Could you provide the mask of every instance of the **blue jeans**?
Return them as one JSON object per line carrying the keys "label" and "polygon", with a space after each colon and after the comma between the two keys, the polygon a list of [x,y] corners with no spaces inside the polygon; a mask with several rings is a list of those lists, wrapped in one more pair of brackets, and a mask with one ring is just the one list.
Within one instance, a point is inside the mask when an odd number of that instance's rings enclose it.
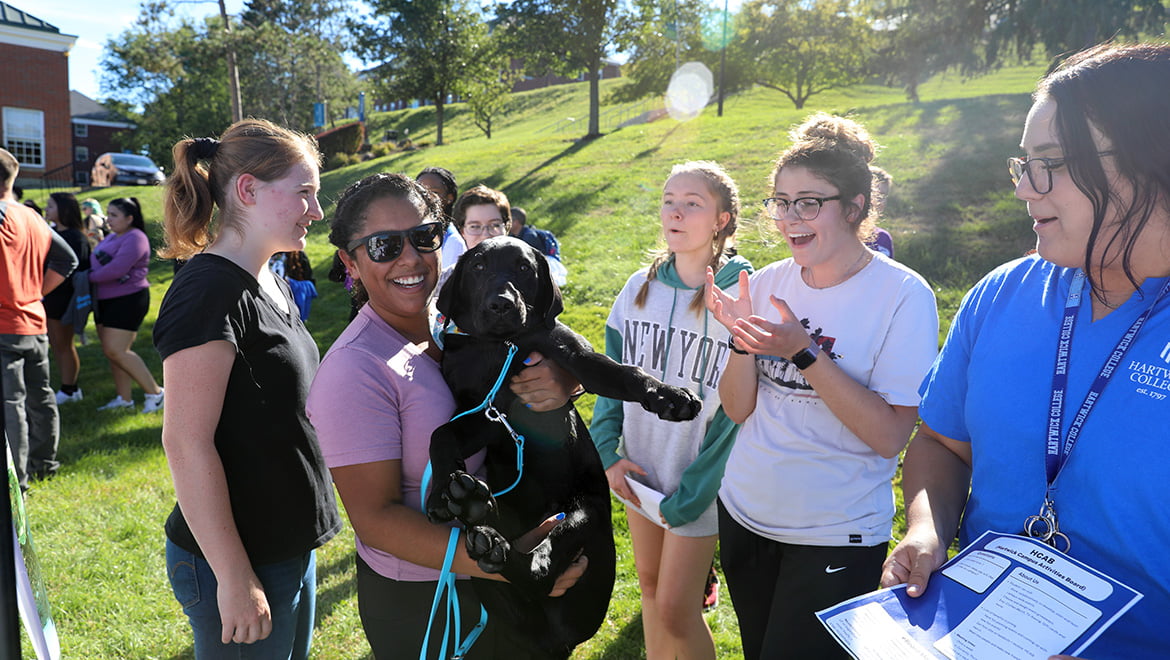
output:
{"label": "blue jeans", "polygon": [[217,603],[217,581],[207,561],[181,548],[169,540],[166,544],[166,563],[173,592],[188,618],[194,634],[195,657],[199,660],[217,659],[248,660],[304,660],[309,656],[315,611],[315,552],[311,551],[291,560],[253,567],[264,589],[272,615],[272,633],[266,638],[251,644],[221,643],[222,625]]}

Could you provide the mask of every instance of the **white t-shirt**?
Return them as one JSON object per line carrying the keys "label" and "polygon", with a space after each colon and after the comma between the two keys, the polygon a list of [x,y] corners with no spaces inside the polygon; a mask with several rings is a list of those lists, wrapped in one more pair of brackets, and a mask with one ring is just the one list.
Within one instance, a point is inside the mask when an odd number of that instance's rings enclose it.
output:
{"label": "white t-shirt", "polygon": [[[872,546],[890,539],[894,504],[891,481],[898,460],[882,458],[841,423],[793,365],[785,358],[756,356],[758,380],[755,409],[742,426],[725,471],[719,496],[732,517],[745,527],[762,536],[785,543],[828,546]],[[822,349],[820,360],[830,356],[843,371],[894,406],[918,406],[918,387],[933,362],[938,346],[938,316],[933,293],[923,278],[907,267],[876,253],[871,262],[853,277],[833,287],[815,290],[803,282],[799,267],[791,258],[770,265],[752,275],[750,287],[754,313],[776,323],[780,316],[768,299],[771,294],[784,299]]]}

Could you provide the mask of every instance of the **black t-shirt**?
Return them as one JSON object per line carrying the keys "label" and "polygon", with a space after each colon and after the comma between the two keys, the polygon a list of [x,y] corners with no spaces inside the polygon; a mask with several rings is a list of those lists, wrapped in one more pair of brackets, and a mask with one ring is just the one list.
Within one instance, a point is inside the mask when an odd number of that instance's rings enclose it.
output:
{"label": "black t-shirt", "polygon": [[[305,410],[305,401],[320,359],[316,343],[301,321],[285,282],[279,284],[287,299],[289,312],[281,312],[263,293],[254,277],[227,259],[205,253],[192,258],[176,276],[164,298],[153,332],[154,343],[163,359],[179,351],[217,340],[227,340],[237,349],[215,435],[215,445],[224,467],[234,520],[248,555],[255,565],[287,560],[322,545],[339,531],[341,524],[330,477]],[[165,524],[168,538],[184,549],[203,556],[177,504]]]}
{"label": "black t-shirt", "polygon": [[[88,270],[90,266],[90,245],[84,233],[79,230],[70,228],[61,229],[57,227],[57,232],[68,244],[78,258],[78,265],[74,272]],[[48,317],[60,320],[61,315],[58,311],[64,309],[73,295],[74,289],[71,278],[67,277],[62,283],[43,298],[47,310],[51,308],[58,313],[51,313]]]}

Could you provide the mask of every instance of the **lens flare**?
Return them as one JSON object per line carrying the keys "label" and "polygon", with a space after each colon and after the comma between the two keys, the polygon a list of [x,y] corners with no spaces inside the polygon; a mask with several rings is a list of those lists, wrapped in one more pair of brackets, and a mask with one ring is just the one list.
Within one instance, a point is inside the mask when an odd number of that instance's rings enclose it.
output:
{"label": "lens flare", "polygon": [[701,62],[689,62],[679,67],[672,76],[665,95],[665,105],[670,116],[679,121],[686,121],[697,117],[712,98],[714,88],[712,72]]}

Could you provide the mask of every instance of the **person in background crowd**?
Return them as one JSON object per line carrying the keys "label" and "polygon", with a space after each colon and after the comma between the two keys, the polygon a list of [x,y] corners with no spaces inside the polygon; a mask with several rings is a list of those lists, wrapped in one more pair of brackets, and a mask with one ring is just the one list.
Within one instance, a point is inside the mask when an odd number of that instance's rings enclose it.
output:
{"label": "person in background crowd", "polygon": [[302,321],[307,321],[311,312],[312,300],[318,297],[310,261],[304,251],[289,251],[275,254],[269,259],[269,267],[276,276],[282,278],[289,284],[294,301],[298,308]]}
{"label": "person in background crowd", "polygon": [[132,383],[136,383],[146,392],[142,413],[151,413],[163,409],[164,389],[158,385],[146,364],[133,349],[133,343],[150,307],[150,293],[147,278],[151,251],[140,204],[136,198],[120,198],[109,202],[107,214],[111,234],[94,249],[90,256],[90,279],[97,302],[95,323],[104,354],[108,359],[116,391],[116,397],[97,409],[102,410],[134,410]]}
{"label": "person in background crowd", "polygon": [[519,238],[540,251],[549,258],[561,260],[560,248],[555,235],[550,231],[536,228],[528,224],[526,211],[519,207],[511,207],[512,224],[510,234],[515,237]]}
{"label": "person in background crowd", "polygon": [[466,242],[453,223],[453,206],[459,194],[455,177],[449,170],[441,167],[427,167],[416,176],[415,180],[440,200],[445,226],[441,257],[442,264],[453,265],[467,248]]}
{"label": "person in background crowd", "polygon": [[527,224],[527,215],[524,209],[517,207],[511,207],[512,223],[509,234],[524,241],[541,252],[548,261],[551,275],[558,286],[564,286],[567,282],[567,270],[561,260],[560,249],[556,238],[549,230],[537,229]]}
{"label": "person in background crowd", "polygon": [[[466,191],[458,198],[453,208],[453,221],[465,241],[468,249],[472,248],[487,238],[505,235],[510,231],[511,211],[507,197],[503,192],[489,188],[481,184]],[[447,264],[443,267],[448,269],[454,264]]]}
{"label": "person in background crowd", "polygon": [[101,207],[99,202],[93,198],[87,198],[81,202],[81,210],[84,220],[86,234],[90,241],[91,246],[95,246],[104,239],[109,232],[106,218],[101,212]]}
{"label": "person in background crowd", "polygon": [[[83,393],[79,385],[80,361],[74,341],[75,333],[70,306],[74,301],[74,278],[70,277],[54,290],[44,296],[49,344],[58,367],[61,385],[55,396],[55,400],[58,406],[83,399]],[[71,193],[51,193],[46,205],[46,218],[68,244],[78,258],[78,266],[75,273],[88,271],[91,248],[84,230],[84,226],[77,200]]]}
{"label": "person in background crowd", "polygon": [[865,247],[862,240],[871,222],[872,175],[868,165],[877,147],[863,127],[851,120],[818,112],[791,133],[792,143],[772,169],[773,192],[763,204],[793,254],[748,276],[740,272],[737,294],[721,291],[708,270],[709,308],[730,333],[732,353],[718,386],[726,416],[742,425],[729,458],[719,494],[721,561],[739,623],[745,658],[849,658],[813,613],[877,587],[895,512],[891,483],[899,455],[917,422],[918,386],[937,352],[938,318],[932,289],[917,273]]}
{"label": "person in background crowd", "polygon": [[1086,654],[1095,659],[1165,658],[1170,645],[1170,586],[1161,549],[1170,544],[1170,517],[1164,515],[1165,486],[1170,477],[1165,445],[1167,430],[1166,343],[1170,328],[1170,150],[1170,44],[1104,45],[1073,55],[1039,83],[1020,141],[1022,156],[1008,159],[1016,197],[1024,201],[1037,237],[1036,253],[995,268],[964,297],[942,350],[922,386],[921,426],[906,452],[903,475],[908,530],[885,563],[883,585],[906,584],[909,597],[921,596],[956,535],[965,546],[987,531],[1020,532],[1030,516],[1041,516],[1060,532],[1067,554],[1145,594],[1089,646]]}
{"label": "person in background crowd", "polygon": [[[872,197],[873,216],[877,219],[884,219],[884,212],[887,200],[892,186],[893,180],[887,171],[879,167],[870,165],[870,169],[873,176],[874,186]],[[866,242],[866,246],[870,249],[881,253],[890,258],[894,258],[894,249],[892,235],[882,227],[875,225],[873,233]]]}
{"label": "person in background crowd", "polygon": [[60,467],[56,458],[59,436],[59,416],[50,380],[49,350],[43,296],[61,284],[77,266],[77,259],[65,240],[29,209],[18,202],[12,191],[19,169],[18,161],[9,151],[0,148],[0,377],[2,385],[4,430],[12,452],[19,488],[28,490],[30,479],[51,478]]}

